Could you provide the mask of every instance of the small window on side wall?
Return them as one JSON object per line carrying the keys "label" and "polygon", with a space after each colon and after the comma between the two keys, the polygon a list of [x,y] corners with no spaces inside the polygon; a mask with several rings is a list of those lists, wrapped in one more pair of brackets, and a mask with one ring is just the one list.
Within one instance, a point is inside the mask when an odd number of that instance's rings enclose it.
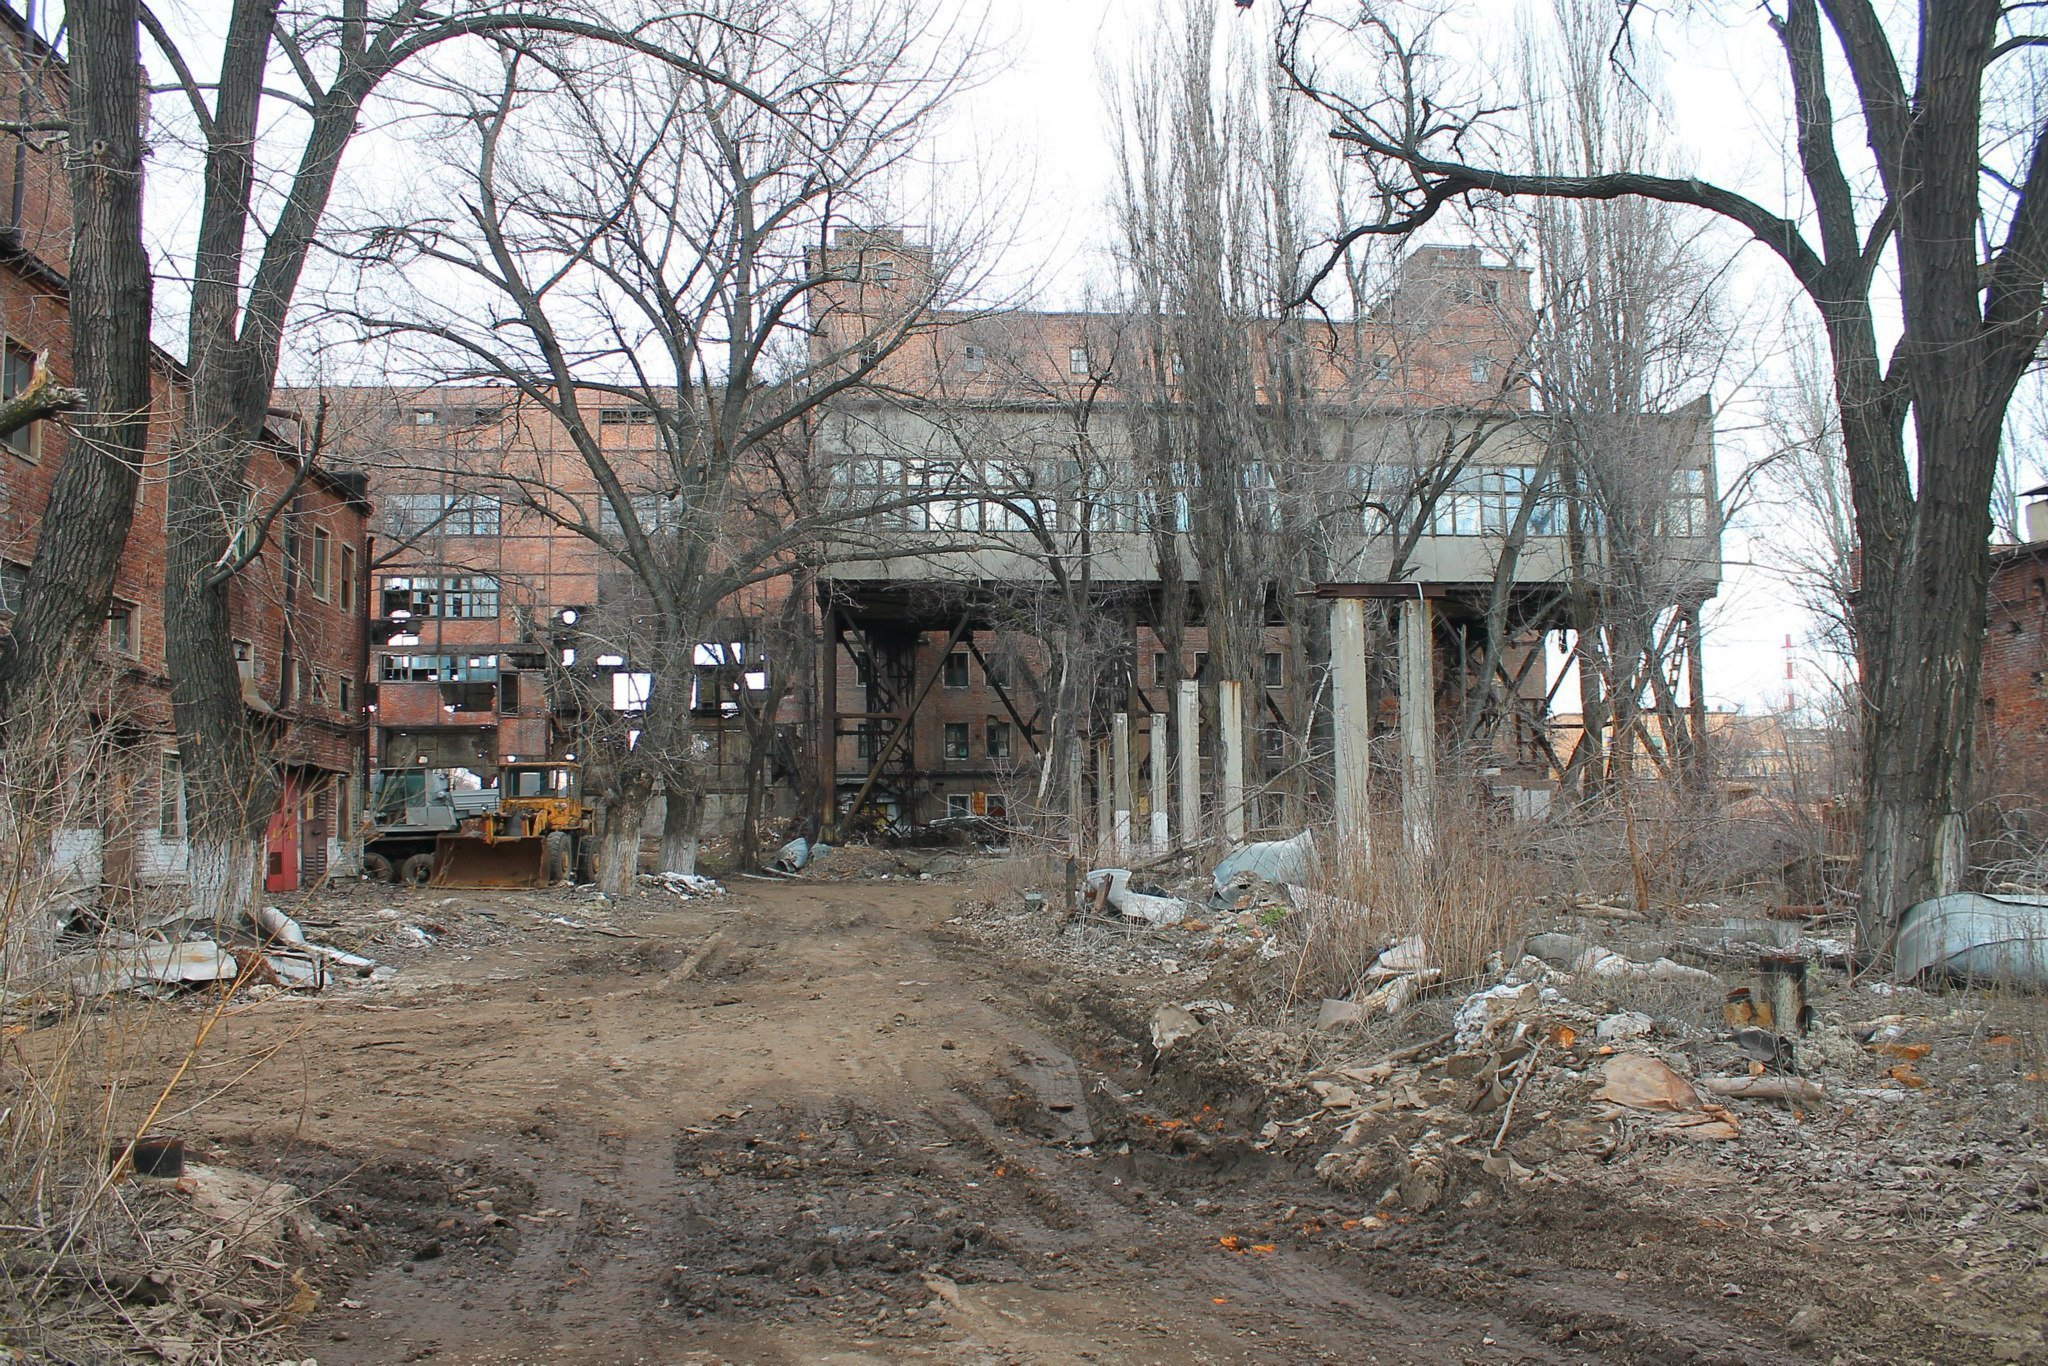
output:
{"label": "small window on side wall", "polygon": [[[0,358],[0,403],[11,402],[30,389],[34,381],[35,355],[26,348],[9,341],[5,346],[4,358]],[[0,438],[7,450],[21,458],[32,461],[39,459],[43,422],[39,420],[22,426]]]}
{"label": "small window on side wall", "polygon": [[336,600],[338,608],[345,614],[353,614],[356,604],[357,558],[355,548],[350,545],[342,545],[339,549],[339,566],[336,585]]}
{"label": "small window on side wall", "polygon": [[136,652],[135,610],[131,605],[115,602],[109,608],[107,629],[109,646],[116,652],[124,656],[133,657]]}

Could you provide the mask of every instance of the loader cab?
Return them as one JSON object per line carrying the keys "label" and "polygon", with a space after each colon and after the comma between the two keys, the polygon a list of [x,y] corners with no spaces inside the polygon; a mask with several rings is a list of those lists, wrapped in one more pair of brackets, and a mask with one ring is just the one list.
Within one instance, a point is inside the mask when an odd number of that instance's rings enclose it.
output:
{"label": "loader cab", "polygon": [[566,763],[508,763],[500,767],[499,788],[501,801],[550,799],[573,801],[580,799],[581,781],[581,765]]}

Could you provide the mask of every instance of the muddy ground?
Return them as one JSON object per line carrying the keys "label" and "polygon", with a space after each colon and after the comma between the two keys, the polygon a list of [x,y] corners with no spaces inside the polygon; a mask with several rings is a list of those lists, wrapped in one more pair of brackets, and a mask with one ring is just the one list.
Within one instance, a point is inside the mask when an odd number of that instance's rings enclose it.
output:
{"label": "muddy ground", "polygon": [[1770,1219],[1771,1198],[1745,1199],[1741,1174],[1684,1149],[1640,1156],[1613,1182],[1469,1183],[1429,1214],[1377,1218],[1367,1199],[1320,1183],[1304,1161],[1254,1147],[1268,1105],[1211,1068],[1178,1069],[1145,1041],[1145,1012],[1106,977],[1007,951],[960,902],[957,884],[901,880],[732,884],[728,896],[685,901],[659,891],[605,906],[586,892],[444,893],[354,889],[435,941],[380,932],[372,949],[401,970],[388,982],[260,1001],[229,1016],[179,1123],[207,1159],[291,1180],[330,1228],[314,1278],[323,1301],[283,1351],[341,1363],[881,1362],[1706,1361],[2031,1359],[2040,1344],[2038,1272],[1962,1284],[1937,1245],[1849,1243]]}

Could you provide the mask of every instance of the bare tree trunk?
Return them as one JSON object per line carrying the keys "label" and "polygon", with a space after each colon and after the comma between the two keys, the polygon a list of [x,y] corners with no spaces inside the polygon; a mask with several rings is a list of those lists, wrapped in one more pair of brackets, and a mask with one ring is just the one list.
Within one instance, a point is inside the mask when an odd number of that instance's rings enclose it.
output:
{"label": "bare tree trunk", "polygon": [[604,807],[602,827],[599,837],[596,875],[600,889],[609,896],[622,897],[634,891],[643,828],[652,791],[652,781],[644,772],[623,776]]}
{"label": "bare tree trunk", "polygon": [[52,484],[21,604],[0,654],[0,721],[12,714],[22,686],[44,687],[51,699],[69,696],[72,668],[99,637],[134,511],[151,404],[148,336],[153,288],[142,237],[142,138],[136,114],[142,100],[135,0],[111,0],[69,14],[71,48],[68,169],[73,225],[69,286],[72,372],[86,412],[73,426],[68,448]]}
{"label": "bare tree trunk", "polygon": [[691,784],[679,789],[672,785],[666,793],[659,866],[664,873],[695,875],[701,840],[702,823],[707,802],[702,786]]}

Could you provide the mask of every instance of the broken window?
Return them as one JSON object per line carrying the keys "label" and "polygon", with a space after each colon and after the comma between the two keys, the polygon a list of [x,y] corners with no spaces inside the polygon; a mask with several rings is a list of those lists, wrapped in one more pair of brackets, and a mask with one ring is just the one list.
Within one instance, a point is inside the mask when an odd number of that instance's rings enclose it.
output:
{"label": "broken window", "polygon": [[986,351],[984,346],[969,343],[963,347],[962,358],[963,369],[969,372],[981,372],[985,369]]}
{"label": "broken window", "polygon": [[494,496],[479,494],[436,493],[396,493],[384,495],[379,514],[379,527],[384,534],[403,540],[431,533],[446,536],[494,536],[499,534],[501,522],[501,501]]}
{"label": "broken window", "polygon": [[1085,376],[1090,373],[1090,366],[1088,352],[1086,346],[1074,346],[1069,349],[1069,371],[1071,375]]}
{"label": "broken window", "polygon": [[255,663],[252,643],[245,640],[235,640],[232,644],[238,674],[244,683],[252,682],[255,677]]}
{"label": "broken window", "polygon": [[948,793],[946,797],[946,815],[950,819],[971,817],[972,813],[972,795],[968,793]]}
{"label": "broken window", "polygon": [[[632,516],[644,535],[655,536],[674,529],[676,523],[676,500],[656,494],[633,494],[629,499]],[[603,534],[617,536],[623,533],[622,522],[610,498],[600,493],[597,504],[599,528]]]}
{"label": "broken window", "polygon": [[1392,376],[1392,366],[1393,358],[1387,353],[1376,353],[1370,357],[1372,378],[1381,381],[1391,380]]}
{"label": "broken window", "polygon": [[1671,496],[1665,509],[1664,534],[1681,537],[1702,537],[1712,533],[1712,505],[1708,495],[1707,470],[1703,468],[1690,468],[1674,471],[1671,482]]}
{"label": "broken window", "polygon": [[1011,724],[1006,721],[991,720],[986,725],[986,746],[988,757],[994,760],[1007,760],[1012,757]]}
{"label": "broken window", "polygon": [[1482,357],[1478,357],[1471,360],[1469,370],[1471,383],[1475,385],[1487,385],[1490,380],[1491,369],[1489,359]]}
{"label": "broken window", "polygon": [[387,618],[406,619],[461,619],[494,618],[499,614],[498,580],[488,576],[394,576],[385,578],[380,601],[380,614]]}
{"label": "broken window", "polygon": [[517,714],[520,706],[519,687],[519,675],[515,673],[501,674],[500,686],[499,710],[506,715]]}
{"label": "broken window", "polygon": [[110,604],[107,621],[108,644],[119,654],[132,657],[137,653],[135,622],[135,608],[130,605],[117,602]]}
{"label": "broken window", "polygon": [[1269,688],[1278,688],[1284,685],[1284,661],[1282,653],[1275,651],[1264,652],[1263,661],[1265,686]]}
{"label": "broken window", "polygon": [[442,684],[441,691],[444,710],[453,713],[494,712],[497,708],[497,684],[486,681],[465,681]]}
{"label": "broken window", "polygon": [[19,611],[28,576],[26,567],[11,563],[0,563],[0,613],[12,614]]}
{"label": "broken window", "polygon": [[337,576],[337,588],[336,603],[343,614],[352,614],[356,605],[357,556],[354,546],[343,544],[339,549],[339,568]]}
{"label": "broken window", "polygon": [[428,655],[379,655],[379,679],[383,682],[495,682],[498,676],[498,655],[467,656],[438,654]]}
{"label": "broken window", "polygon": [[185,836],[186,801],[181,756],[177,751],[163,751],[160,760],[159,785],[159,835],[166,839],[181,839]]}
{"label": "broken window", "polygon": [[947,760],[963,760],[970,757],[969,725],[965,722],[946,722],[943,727],[943,754]]}
{"label": "broken window", "polygon": [[622,671],[611,675],[612,697],[613,710],[619,712],[644,712],[647,708],[651,684],[651,673]]}
{"label": "broken window", "polygon": [[1513,527],[1525,496],[1535,486],[1540,500],[1532,511],[1528,529],[1531,535],[1555,535],[1556,502],[1537,481],[1539,470],[1524,466],[1465,469],[1459,473],[1437,499],[1431,513],[1431,533],[1441,536],[1503,535]]}
{"label": "broken window", "polygon": [[968,684],[968,654],[963,651],[956,651],[949,654],[944,662],[943,671],[943,685],[948,688],[966,688]]}
{"label": "broken window", "polygon": [[[33,385],[35,354],[16,343],[8,342],[0,361],[0,402],[13,401]],[[0,439],[10,452],[31,461],[39,459],[43,424],[40,420],[20,426]]]}
{"label": "broken window", "polygon": [[655,416],[652,410],[644,407],[622,407],[601,407],[599,414],[600,424],[606,426],[653,426]]}

